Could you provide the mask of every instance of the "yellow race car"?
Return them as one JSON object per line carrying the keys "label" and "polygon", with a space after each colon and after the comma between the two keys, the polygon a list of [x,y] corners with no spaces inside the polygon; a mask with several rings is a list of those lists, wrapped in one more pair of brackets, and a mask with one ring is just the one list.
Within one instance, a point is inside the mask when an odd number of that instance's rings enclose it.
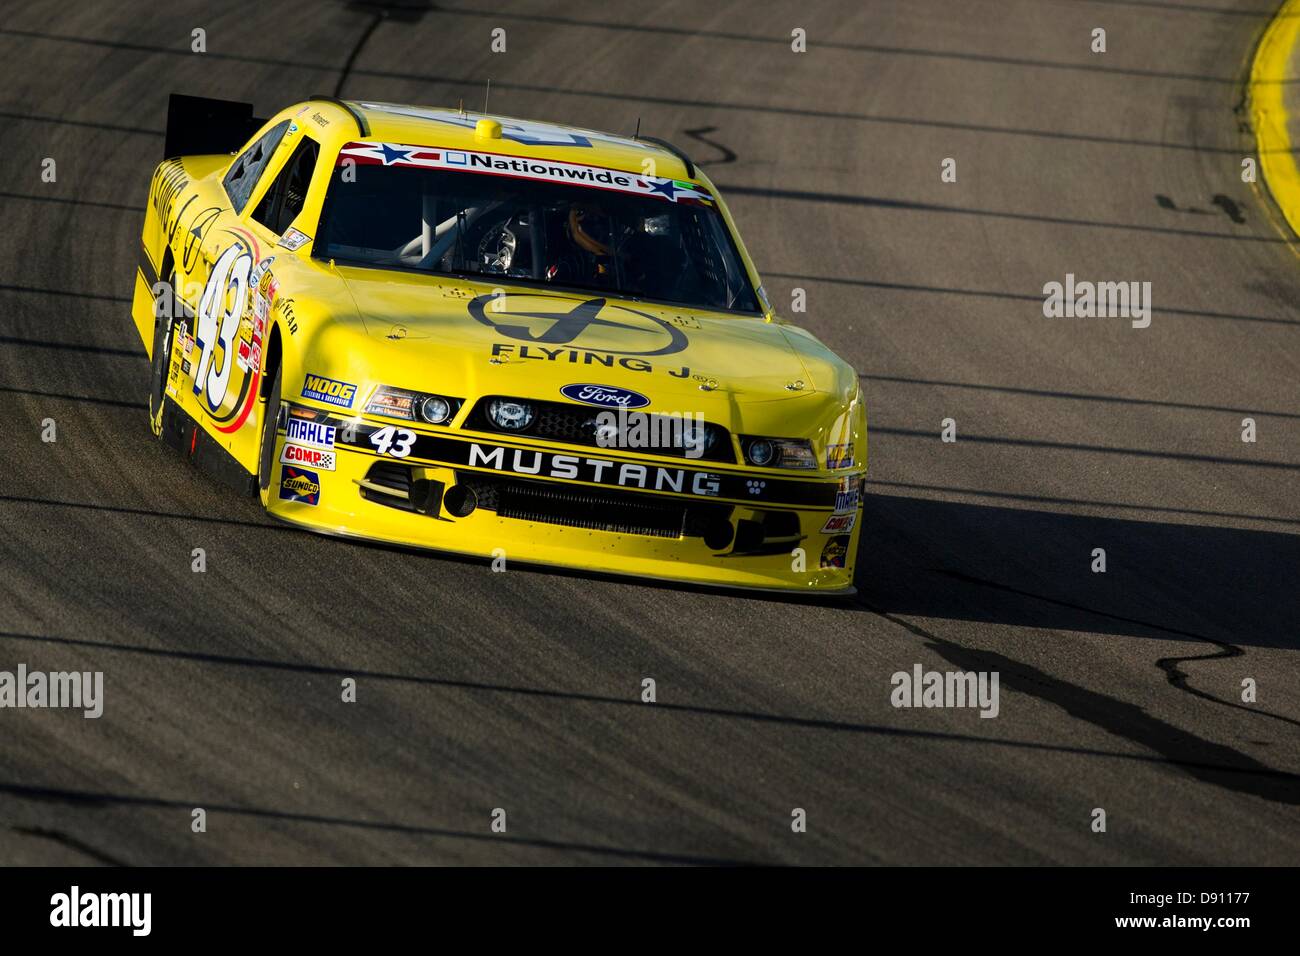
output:
{"label": "yellow race car", "polygon": [[856,373],[814,337],[777,317],[720,195],[684,153],[664,141],[450,110],[316,97],[259,120],[248,104],[173,95],[169,104],[166,155],[152,179],[131,311],[152,362],[150,413],[153,432],[201,467],[260,500],[270,515],[310,530],[476,556],[698,584],[851,594],[866,469],[866,413]]}

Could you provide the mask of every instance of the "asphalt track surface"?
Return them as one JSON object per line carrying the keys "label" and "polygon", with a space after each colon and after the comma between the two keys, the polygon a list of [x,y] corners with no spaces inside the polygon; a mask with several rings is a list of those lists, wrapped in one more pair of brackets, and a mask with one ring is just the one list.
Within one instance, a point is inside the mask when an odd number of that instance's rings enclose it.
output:
{"label": "asphalt track surface", "polygon": [[[400,17],[345,3],[10,4],[0,25],[0,428],[0,668],[104,670],[106,711],[97,722],[66,711],[0,711],[0,861],[7,863],[877,863],[1282,864],[1300,860],[1300,508],[1300,263],[1264,198],[1238,175],[1253,142],[1240,107],[1252,48],[1276,5],[1270,0],[900,0],[863,3],[450,3]],[[143,206],[171,91],[252,100],[262,112],[314,93],[477,107],[489,76],[497,112],[670,137],[692,152],[725,192],[775,302],[807,289],[805,324],[861,372],[871,412],[870,487],[855,603],[829,606],[511,568],[331,540],[281,526],[168,453],[145,426],[147,363],[128,316]],[[1154,321],[1045,319],[1041,288],[1066,276],[1152,282]],[[891,674],[914,668],[1000,672],[1001,713],[891,707]],[[358,679],[358,703],[340,703],[342,678]],[[1108,30],[1108,53],[1089,52],[1092,28]],[[507,54],[491,54],[489,31],[507,29]],[[792,28],[807,29],[809,53],[790,52]],[[944,157],[958,159],[958,183],[939,181]],[[658,704],[640,703],[642,678],[657,681]],[[207,833],[191,833],[191,808],[207,809]],[[208,54],[189,52],[194,27],[206,29]],[[958,442],[938,440],[943,418],[957,420]],[[1242,418],[1257,420],[1258,442],[1241,442]],[[44,157],[57,159],[57,183],[40,181]],[[496,807],[507,809],[507,833],[489,832]],[[791,832],[794,807],[807,810],[808,832]],[[207,573],[191,572],[194,547],[206,549]],[[1241,702],[1242,679],[1257,681],[1258,701]],[[56,419],[58,442],[41,441],[43,419]],[[1106,833],[1090,829],[1096,807],[1107,811]],[[1089,571],[1100,546],[1109,570]]]}

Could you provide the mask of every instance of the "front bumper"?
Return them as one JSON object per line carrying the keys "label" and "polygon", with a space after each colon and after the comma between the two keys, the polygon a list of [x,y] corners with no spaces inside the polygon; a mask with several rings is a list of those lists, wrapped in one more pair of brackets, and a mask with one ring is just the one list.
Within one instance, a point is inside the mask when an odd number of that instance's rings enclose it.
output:
{"label": "front bumper", "polygon": [[651,459],[602,448],[575,448],[502,436],[400,424],[412,441],[386,442],[375,434],[387,426],[370,420],[347,419],[309,406],[289,404],[285,414],[334,431],[333,449],[291,447],[285,463],[286,429],[279,428],[268,506],[272,516],[318,531],[510,562],[535,563],[589,572],[638,576],[667,581],[791,592],[851,593],[860,522],[862,474],[788,477],[695,460]]}

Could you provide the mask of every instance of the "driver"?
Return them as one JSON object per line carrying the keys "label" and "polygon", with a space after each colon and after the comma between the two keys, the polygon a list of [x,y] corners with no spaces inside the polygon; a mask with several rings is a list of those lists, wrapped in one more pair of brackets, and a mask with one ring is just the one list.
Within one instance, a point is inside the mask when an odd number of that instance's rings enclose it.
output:
{"label": "driver", "polygon": [[563,234],[567,246],[547,269],[546,280],[576,280],[594,281],[608,276],[611,270],[614,223],[608,213],[597,204],[585,201],[572,203],[563,222]]}

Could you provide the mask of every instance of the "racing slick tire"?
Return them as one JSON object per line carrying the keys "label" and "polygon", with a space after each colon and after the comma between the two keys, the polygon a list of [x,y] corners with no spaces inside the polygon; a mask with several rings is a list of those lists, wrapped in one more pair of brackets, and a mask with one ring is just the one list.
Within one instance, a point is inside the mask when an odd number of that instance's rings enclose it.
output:
{"label": "racing slick tire", "polygon": [[[174,322],[175,284],[176,274],[173,268],[166,281],[166,286],[170,293],[155,298],[155,326],[152,353],[150,387],[148,405],[151,430],[155,437],[161,437],[163,407],[166,395],[166,388]],[[167,299],[165,308],[162,299]]]}
{"label": "racing slick tire", "polygon": [[277,365],[263,412],[258,464],[258,488],[263,506],[267,505],[272,474],[275,463],[275,449],[277,426],[281,407],[282,365]]}

